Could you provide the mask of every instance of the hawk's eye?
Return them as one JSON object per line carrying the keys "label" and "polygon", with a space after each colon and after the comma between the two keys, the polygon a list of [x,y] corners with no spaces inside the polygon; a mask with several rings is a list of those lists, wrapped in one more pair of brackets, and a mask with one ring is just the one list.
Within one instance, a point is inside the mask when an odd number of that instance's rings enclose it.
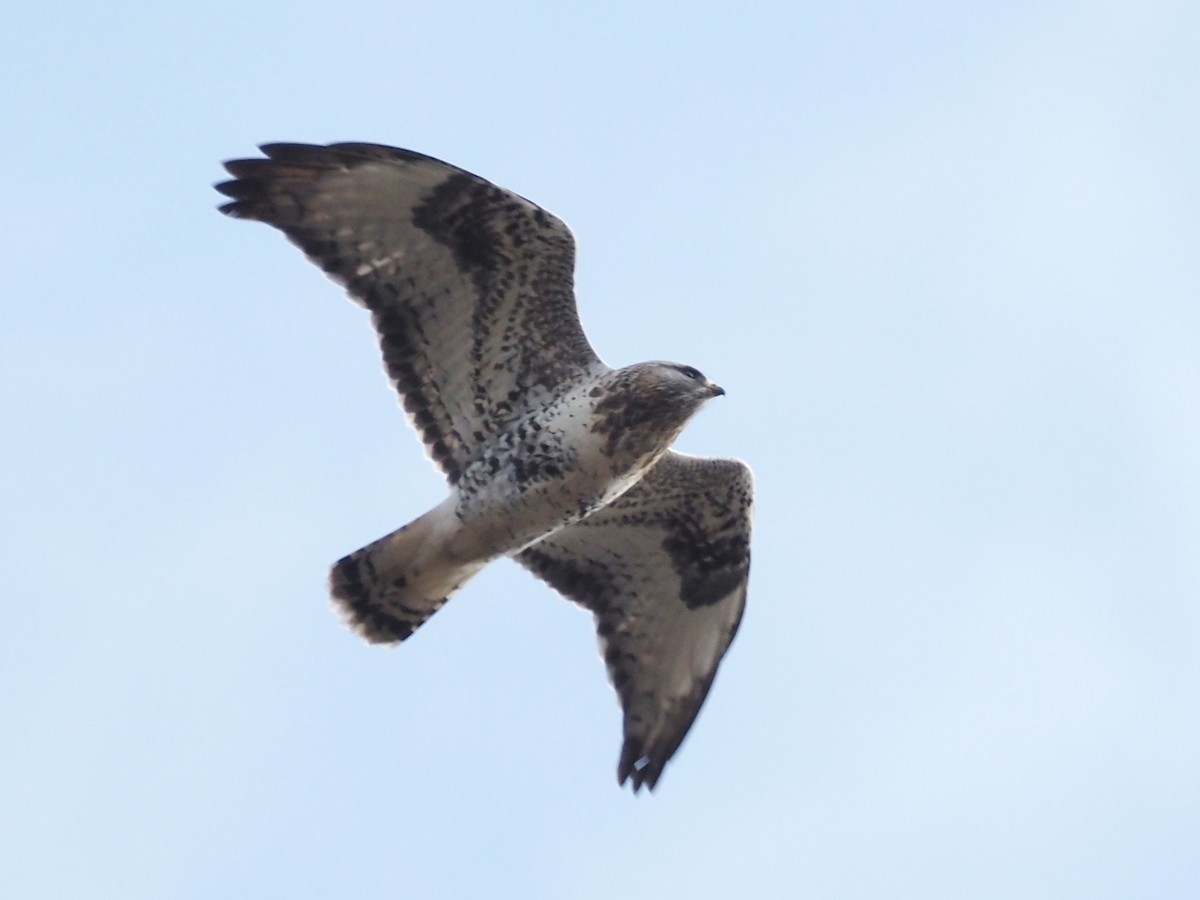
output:
{"label": "hawk's eye", "polygon": [[681,373],[692,380],[702,380],[703,378],[702,374],[695,368],[688,366],[680,367]]}

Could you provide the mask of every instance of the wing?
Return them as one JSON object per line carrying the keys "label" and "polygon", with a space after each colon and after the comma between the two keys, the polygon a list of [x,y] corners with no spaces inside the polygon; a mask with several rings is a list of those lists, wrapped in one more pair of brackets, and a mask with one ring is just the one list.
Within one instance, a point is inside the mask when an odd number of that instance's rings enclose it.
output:
{"label": "wing", "polygon": [[234,217],[258,220],[277,227],[372,314],[387,370],[433,460],[454,484],[465,466],[504,424],[560,392],[562,383],[606,369],[589,346],[578,319],[573,292],[574,244],[570,231],[560,220],[519,196],[453,166],[410,151],[370,144],[299,145],[270,143],[261,148],[267,158],[228,161],[225,166],[236,179],[217,185],[217,190],[234,199],[220,210]]}
{"label": "wing", "polygon": [[624,711],[624,740],[618,767],[618,782],[631,778],[635,793],[643,784],[653,789],[665,765],[683,741],[710,688],[720,662],[735,635],[745,604],[750,557],[752,478],[748,466],[736,460],[695,458],[670,451],[632,488],[611,505],[555,533],[517,555],[517,560],[560,592],[591,610],[595,615],[603,656]]}

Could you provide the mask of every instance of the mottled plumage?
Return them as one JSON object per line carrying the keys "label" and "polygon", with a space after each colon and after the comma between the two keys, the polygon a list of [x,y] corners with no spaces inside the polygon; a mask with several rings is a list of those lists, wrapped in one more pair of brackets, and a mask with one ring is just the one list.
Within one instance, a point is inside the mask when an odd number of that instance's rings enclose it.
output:
{"label": "mottled plumage", "polygon": [[264,145],[266,157],[226,163],[234,179],[216,187],[233,200],[221,208],[232,216],[263,221],[280,229],[372,314],[387,369],[413,425],[451,486],[451,496],[417,520],[338,561],[331,573],[331,591],[351,626],[371,642],[392,643],[405,639],[490,560],[508,555],[595,615],[605,660],[626,716],[618,780],[652,788],[692,724],[741,619],[747,584],[752,487],[748,468],[738,461],[689,457],[668,449],[692,415],[722,391],[692,367],[661,361],[611,369],[593,353],[580,326],[573,294],[574,240],[563,222],[526,200],[455,167],[413,152],[370,144],[302,145]]}

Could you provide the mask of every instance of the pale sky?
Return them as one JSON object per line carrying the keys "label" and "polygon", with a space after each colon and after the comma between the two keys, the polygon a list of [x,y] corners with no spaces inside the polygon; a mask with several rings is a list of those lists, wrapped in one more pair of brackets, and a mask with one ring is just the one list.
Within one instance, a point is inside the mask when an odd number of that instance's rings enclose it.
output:
{"label": "pale sky", "polygon": [[[0,478],[7,622],[0,634],[0,866],[7,896],[26,898],[914,898],[1200,897],[1200,7],[1186,2],[1123,3],[467,4],[28,4],[6,16],[0,63],[5,191]],[[758,503],[748,612],[705,708],[651,797],[616,787],[620,714],[596,651],[590,618],[507,561],[490,567],[400,649],[371,648],[340,625],[325,595],[331,562],[422,513],[446,494],[385,382],[367,318],[276,232],[218,215],[220,162],[270,141],[364,140],[410,147],[470,169],[545,206],[576,232],[580,314],[593,345],[610,364],[665,357],[695,365],[728,390],[684,432],[682,450],[745,458],[756,471]]]}

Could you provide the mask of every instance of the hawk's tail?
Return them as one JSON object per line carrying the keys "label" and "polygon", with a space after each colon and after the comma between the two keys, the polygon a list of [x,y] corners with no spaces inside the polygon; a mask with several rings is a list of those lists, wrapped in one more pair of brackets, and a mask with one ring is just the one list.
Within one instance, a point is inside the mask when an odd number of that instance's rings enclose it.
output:
{"label": "hawk's tail", "polygon": [[445,550],[447,542],[445,509],[438,507],[411,523],[339,560],[330,571],[330,587],[337,606],[350,626],[371,643],[396,643],[404,640],[440,608],[448,598],[483,566],[482,562],[464,562],[449,555]]}

